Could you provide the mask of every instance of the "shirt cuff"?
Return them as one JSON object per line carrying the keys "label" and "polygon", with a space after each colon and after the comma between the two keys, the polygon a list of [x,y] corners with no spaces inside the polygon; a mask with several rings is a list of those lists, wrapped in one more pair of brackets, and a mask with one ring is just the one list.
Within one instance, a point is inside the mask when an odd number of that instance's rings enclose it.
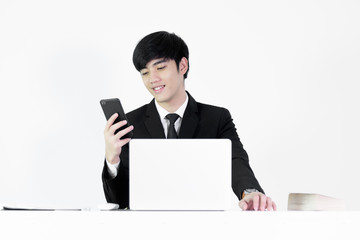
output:
{"label": "shirt cuff", "polygon": [[111,178],[115,178],[117,176],[118,170],[120,163],[120,162],[113,164],[111,164],[111,163],[107,161],[107,160],[106,158],[106,163],[108,172]]}

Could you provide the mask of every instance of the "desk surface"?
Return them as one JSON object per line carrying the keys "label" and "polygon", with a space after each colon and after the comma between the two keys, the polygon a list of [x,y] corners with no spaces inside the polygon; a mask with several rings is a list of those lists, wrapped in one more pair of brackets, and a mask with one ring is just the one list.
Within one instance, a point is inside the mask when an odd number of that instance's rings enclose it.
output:
{"label": "desk surface", "polygon": [[88,238],[99,239],[155,239],[237,239],[241,236],[252,237],[251,239],[263,239],[267,238],[274,239],[360,239],[360,212],[349,211],[343,212],[257,212],[227,211],[223,212],[193,211],[176,212],[168,211],[159,212],[151,211],[113,211],[109,212],[89,211],[0,211],[0,239],[84,239]]}

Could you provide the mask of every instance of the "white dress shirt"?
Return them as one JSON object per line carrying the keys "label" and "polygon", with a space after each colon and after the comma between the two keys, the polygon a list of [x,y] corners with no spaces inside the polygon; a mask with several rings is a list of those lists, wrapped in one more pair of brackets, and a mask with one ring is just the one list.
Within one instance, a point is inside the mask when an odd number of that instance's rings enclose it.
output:
{"label": "white dress shirt", "polygon": [[[164,130],[165,136],[167,136],[168,128],[170,124],[170,122],[166,117],[166,115],[170,113],[165,109],[162,107],[155,101],[155,105],[160,117],[162,125]],[[188,103],[188,96],[186,93],[186,99],[184,103],[173,113],[179,114],[179,118],[175,121],[175,129],[178,135],[179,133],[180,127],[182,122],[183,116]],[[109,163],[106,159],[106,163],[108,168],[109,175],[113,178],[115,178],[117,174],[120,162],[113,164]]]}

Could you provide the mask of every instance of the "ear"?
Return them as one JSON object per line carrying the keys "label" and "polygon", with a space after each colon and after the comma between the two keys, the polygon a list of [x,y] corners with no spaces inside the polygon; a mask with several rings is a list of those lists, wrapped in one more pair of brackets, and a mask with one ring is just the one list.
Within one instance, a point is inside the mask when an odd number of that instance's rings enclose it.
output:
{"label": "ear", "polygon": [[188,68],[188,62],[187,58],[183,57],[180,62],[179,65],[179,70],[182,75],[183,75],[187,72]]}

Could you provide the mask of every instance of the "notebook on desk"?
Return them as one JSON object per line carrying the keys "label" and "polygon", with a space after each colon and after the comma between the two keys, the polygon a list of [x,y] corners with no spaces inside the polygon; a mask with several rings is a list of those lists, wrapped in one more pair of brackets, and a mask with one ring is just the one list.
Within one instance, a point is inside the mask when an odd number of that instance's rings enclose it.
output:
{"label": "notebook on desk", "polygon": [[227,139],[133,139],[130,143],[129,164],[130,210],[225,210],[230,208],[230,201],[232,192],[231,185],[231,141]]}

